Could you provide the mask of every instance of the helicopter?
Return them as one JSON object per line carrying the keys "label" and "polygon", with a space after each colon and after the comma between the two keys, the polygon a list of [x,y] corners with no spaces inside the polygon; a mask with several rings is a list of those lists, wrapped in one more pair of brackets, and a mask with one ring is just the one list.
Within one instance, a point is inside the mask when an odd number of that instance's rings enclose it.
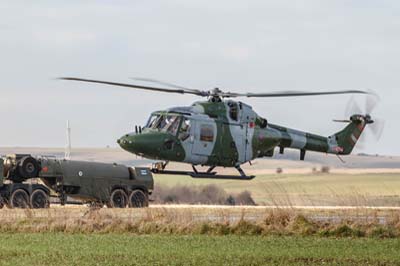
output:
{"label": "helicopter", "polygon": [[[145,158],[161,161],[155,164],[152,169],[153,173],[188,175],[194,178],[207,178],[252,180],[255,175],[246,175],[240,166],[255,159],[265,157],[273,157],[276,146],[280,149],[278,153],[283,154],[286,148],[296,149],[300,151],[300,160],[304,160],[307,151],[319,152],[338,155],[349,155],[352,151],[367,125],[374,123],[369,110],[365,113],[358,112],[351,115],[349,119],[333,121],[347,123],[344,129],[327,137],[288,128],[271,123],[265,118],[257,114],[250,105],[231,99],[241,97],[253,98],[258,97],[268,98],[347,94],[363,94],[368,95],[372,92],[360,90],[348,90],[317,92],[293,91],[286,91],[267,93],[245,93],[225,92],[217,88],[210,90],[204,90],[192,89],[161,81],[151,79],[137,78],[137,80],[162,84],[163,87],[146,86],[72,77],[61,77],[62,80],[76,81],[101,84],[167,93],[189,94],[207,98],[207,101],[197,101],[190,106],[174,107],[164,110],[156,111],[151,114],[145,126],[135,127],[135,132],[126,134],[116,141],[122,149]],[[191,164],[193,171],[182,171],[166,170],[169,161]],[[235,167],[240,175],[222,175],[213,170],[217,167]],[[199,171],[196,167],[200,165],[209,167],[206,171]]]}

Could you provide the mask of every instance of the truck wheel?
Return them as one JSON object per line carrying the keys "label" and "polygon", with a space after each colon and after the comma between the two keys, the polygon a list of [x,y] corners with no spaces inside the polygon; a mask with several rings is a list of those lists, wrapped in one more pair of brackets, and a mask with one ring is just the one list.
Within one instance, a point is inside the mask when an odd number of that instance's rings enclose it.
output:
{"label": "truck wheel", "polygon": [[9,203],[9,207],[12,208],[29,208],[29,196],[27,192],[25,190],[21,189],[16,189],[11,195]]}
{"label": "truck wheel", "polygon": [[112,208],[125,208],[127,205],[127,200],[128,198],[124,190],[120,189],[115,189],[111,194],[110,198],[110,202],[109,206]]}
{"label": "truck wheel", "polygon": [[49,198],[46,192],[41,189],[37,189],[35,190],[34,190],[30,197],[30,199],[31,207],[35,209],[44,208],[49,208],[50,203],[49,202]]}
{"label": "truck wheel", "polygon": [[38,176],[40,168],[40,167],[36,159],[30,156],[25,156],[27,157],[22,158],[20,162],[18,164],[18,171],[21,176],[22,177],[26,179],[30,178],[34,178]]}
{"label": "truck wheel", "polygon": [[129,197],[129,207],[132,208],[141,208],[148,207],[148,198],[146,194],[141,190],[136,190],[132,191]]}

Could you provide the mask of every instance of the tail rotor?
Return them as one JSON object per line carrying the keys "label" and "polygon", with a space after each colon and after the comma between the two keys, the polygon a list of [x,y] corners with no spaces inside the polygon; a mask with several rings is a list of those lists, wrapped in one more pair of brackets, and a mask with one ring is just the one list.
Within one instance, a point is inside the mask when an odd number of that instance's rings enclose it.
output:
{"label": "tail rotor", "polygon": [[[354,121],[354,119],[362,120],[367,124],[367,128],[364,136],[372,135],[376,141],[379,141],[382,135],[385,123],[383,119],[372,116],[372,114],[376,108],[380,100],[377,94],[372,92],[366,96],[364,108],[361,108],[353,96],[350,99],[345,110],[345,116],[351,118],[348,120],[333,120],[336,122],[349,122]],[[366,140],[365,136],[360,138],[361,145],[356,145],[362,149],[362,145]]]}

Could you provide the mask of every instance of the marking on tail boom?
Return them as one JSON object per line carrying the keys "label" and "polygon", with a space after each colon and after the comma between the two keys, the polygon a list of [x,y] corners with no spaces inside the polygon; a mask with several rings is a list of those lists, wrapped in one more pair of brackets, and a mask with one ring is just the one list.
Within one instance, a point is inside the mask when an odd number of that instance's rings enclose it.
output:
{"label": "marking on tail boom", "polygon": [[306,146],[307,142],[307,138],[305,133],[303,132],[297,131],[290,129],[289,128],[287,132],[292,140],[292,142],[290,146],[292,148],[302,149]]}
{"label": "marking on tail boom", "polygon": [[344,149],[342,147],[338,146],[334,147],[331,149],[337,153],[340,153],[344,151]]}

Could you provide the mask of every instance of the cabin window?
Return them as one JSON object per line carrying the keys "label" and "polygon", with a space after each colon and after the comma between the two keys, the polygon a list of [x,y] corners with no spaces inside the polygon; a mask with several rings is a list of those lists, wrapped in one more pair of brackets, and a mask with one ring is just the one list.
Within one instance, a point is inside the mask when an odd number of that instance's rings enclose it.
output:
{"label": "cabin window", "polygon": [[203,141],[209,142],[213,142],[214,138],[214,130],[212,125],[206,125],[202,124],[200,130],[200,140]]}
{"label": "cabin window", "polygon": [[268,125],[268,121],[266,119],[262,118],[260,118],[260,127],[262,128],[266,128]]}
{"label": "cabin window", "polygon": [[228,104],[229,108],[229,115],[231,119],[237,121],[238,119],[238,107],[237,103],[231,102]]}

